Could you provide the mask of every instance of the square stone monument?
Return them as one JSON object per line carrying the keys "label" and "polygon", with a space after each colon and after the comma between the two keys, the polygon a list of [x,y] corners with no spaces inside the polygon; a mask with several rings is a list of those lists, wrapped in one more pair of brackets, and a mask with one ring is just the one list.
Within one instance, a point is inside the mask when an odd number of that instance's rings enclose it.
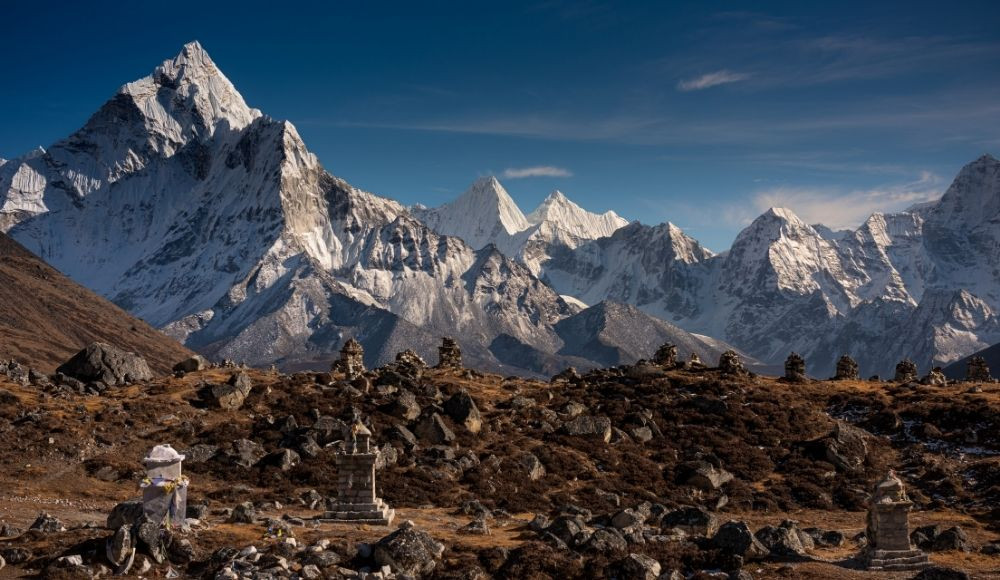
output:
{"label": "square stone monument", "polygon": [[360,420],[356,420],[347,433],[343,451],[336,456],[338,471],[338,495],[336,503],[318,519],[325,521],[332,521],[362,523],[378,525],[389,525],[396,514],[381,498],[376,497],[375,482],[375,466],[379,452],[377,448],[373,451],[370,443],[371,432]]}
{"label": "square stone monument", "polygon": [[186,511],[188,480],[182,473],[182,462],[185,456],[178,453],[167,443],[153,448],[147,457],[143,459],[143,464],[146,469],[146,476],[140,486],[143,492],[143,510],[147,519],[155,523],[169,527],[179,527],[184,525],[186,520]]}
{"label": "square stone monument", "polygon": [[861,557],[869,570],[903,571],[919,570],[930,566],[927,555],[910,544],[908,516],[913,504],[907,497],[903,483],[891,470],[886,478],[876,486],[875,492],[870,500],[866,534],[869,541]]}

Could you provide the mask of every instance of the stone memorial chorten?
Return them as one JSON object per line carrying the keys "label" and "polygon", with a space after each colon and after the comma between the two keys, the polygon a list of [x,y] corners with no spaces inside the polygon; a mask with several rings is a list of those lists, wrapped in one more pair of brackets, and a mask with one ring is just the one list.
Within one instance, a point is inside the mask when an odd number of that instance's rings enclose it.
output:
{"label": "stone memorial chorten", "polygon": [[146,475],[140,486],[143,493],[143,511],[148,520],[167,527],[177,527],[185,525],[186,517],[187,493],[189,481],[182,473],[182,461],[186,458],[167,444],[162,444],[153,448],[147,457],[143,459],[143,464],[146,469]]}
{"label": "stone memorial chorten", "polygon": [[375,465],[379,453],[378,449],[372,450],[370,441],[371,432],[358,418],[349,429],[343,451],[336,456],[338,471],[338,494],[336,502],[320,519],[324,521],[336,521],[384,525],[389,525],[396,513],[380,498],[376,497],[375,482]]}
{"label": "stone memorial chorten", "polygon": [[869,570],[903,571],[920,570],[930,565],[927,555],[920,550],[914,548],[910,542],[908,516],[913,504],[907,496],[902,482],[891,470],[884,480],[878,484],[870,500],[866,532],[868,543],[862,554],[862,561]]}

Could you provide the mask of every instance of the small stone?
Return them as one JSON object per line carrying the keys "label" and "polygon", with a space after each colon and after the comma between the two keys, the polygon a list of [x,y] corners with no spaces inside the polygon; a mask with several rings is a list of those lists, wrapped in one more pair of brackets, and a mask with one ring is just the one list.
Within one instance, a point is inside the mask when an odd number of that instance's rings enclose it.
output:
{"label": "small stone", "polygon": [[229,519],[229,523],[254,523],[257,519],[256,510],[252,502],[247,501],[239,504],[233,509],[233,512]]}

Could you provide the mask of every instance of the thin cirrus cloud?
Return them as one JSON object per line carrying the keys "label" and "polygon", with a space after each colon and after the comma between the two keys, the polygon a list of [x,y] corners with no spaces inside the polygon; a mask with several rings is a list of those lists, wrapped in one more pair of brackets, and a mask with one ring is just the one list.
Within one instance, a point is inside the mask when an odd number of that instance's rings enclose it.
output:
{"label": "thin cirrus cloud", "polygon": [[510,179],[516,179],[538,177],[570,177],[573,175],[571,171],[563,168],[551,166],[531,166],[533,167],[515,168],[508,168],[501,174],[503,178]]}
{"label": "thin cirrus cloud", "polygon": [[[943,181],[940,176],[924,170],[918,178],[910,182],[864,190],[844,191],[835,189],[813,188],[780,187],[758,192],[753,201],[755,211],[760,212],[772,207],[783,207],[791,209],[807,223],[820,223],[835,229],[854,229],[873,213],[900,211],[914,205],[935,200],[940,197]],[[743,215],[745,222],[749,222],[748,215]]]}
{"label": "thin cirrus cloud", "polygon": [[708,73],[695,78],[679,81],[677,87],[680,91],[686,92],[702,90],[721,85],[733,83],[745,80],[750,76],[749,74],[733,72],[728,70],[720,70],[714,72]]}

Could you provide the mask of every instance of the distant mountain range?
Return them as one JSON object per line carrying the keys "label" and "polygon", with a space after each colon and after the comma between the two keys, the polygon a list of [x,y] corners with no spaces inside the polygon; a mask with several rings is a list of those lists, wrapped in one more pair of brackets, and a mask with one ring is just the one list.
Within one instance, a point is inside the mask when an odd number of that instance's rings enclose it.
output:
{"label": "distant mountain range", "polygon": [[909,356],[923,367],[955,361],[1000,340],[1000,162],[986,155],[965,167],[940,201],[897,214],[876,214],[853,233],[805,224],[788,209],[772,208],[740,233],[729,252],[715,255],[670,223],[651,226],[586,211],[557,191],[526,216],[494,177],[481,179],[459,198],[438,208],[408,207],[356,188],[324,171],[289,122],[273,120],[247,104],[197,42],[144,78],[124,86],[75,133],[46,149],[0,163],[0,227],[61,271],[202,353],[260,364],[278,363],[288,367],[325,365],[346,338],[354,335],[364,344],[369,365],[390,359],[396,351],[411,347],[432,360],[440,335],[456,336],[473,364],[503,372],[547,374],[566,365],[597,366],[651,355],[656,342],[675,342],[711,361],[733,344],[755,363],[778,365],[792,349],[804,354],[814,375],[829,374],[838,355],[852,353],[865,373],[889,373],[897,360]]}

